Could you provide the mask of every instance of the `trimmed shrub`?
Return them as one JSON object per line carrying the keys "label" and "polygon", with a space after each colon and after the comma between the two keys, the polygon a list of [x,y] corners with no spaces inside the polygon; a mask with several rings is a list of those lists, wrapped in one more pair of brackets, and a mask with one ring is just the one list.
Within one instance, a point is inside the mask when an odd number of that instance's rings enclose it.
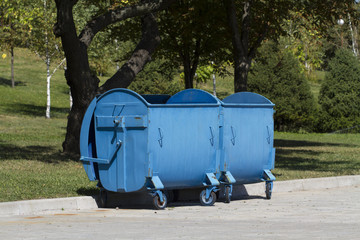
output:
{"label": "trimmed shrub", "polygon": [[308,83],[301,69],[298,59],[289,51],[284,48],[280,49],[279,45],[272,41],[268,41],[259,49],[259,53],[249,75],[248,84],[249,91],[258,93],[268,98],[275,104],[275,130],[280,131],[312,131],[314,124],[314,116],[316,111],[315,102]]}
{"label": "trimmed shrub", "polygon": [[329,62],[329,69],[322,84],[319,96],[319,102],[320,106],[318,128],[321,132],[329,132],[344,129],[352,128],[360,125],[360,63],[350,50],[344,48],[336,50],[334,57]]}

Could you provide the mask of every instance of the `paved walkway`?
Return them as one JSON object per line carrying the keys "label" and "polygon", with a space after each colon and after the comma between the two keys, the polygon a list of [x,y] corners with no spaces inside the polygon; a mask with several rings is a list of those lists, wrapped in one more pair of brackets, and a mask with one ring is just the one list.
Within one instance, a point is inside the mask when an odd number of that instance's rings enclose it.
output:
{"label": "paved walkway", "polygon": [[0,217],[0,239],[360,239],[360,187],[346,187],[324,190],[318,190],[298,192],[274,193],[272,200],[266,200],[261,197],[233,201],[229,204],[218,202],[212,207],[202,207],[194,203],[186,206],[170,206],[166,210],[160,211],[137,209],[128,210],[122,209],[108,209],[86,210],[43,215],[21,216]]}

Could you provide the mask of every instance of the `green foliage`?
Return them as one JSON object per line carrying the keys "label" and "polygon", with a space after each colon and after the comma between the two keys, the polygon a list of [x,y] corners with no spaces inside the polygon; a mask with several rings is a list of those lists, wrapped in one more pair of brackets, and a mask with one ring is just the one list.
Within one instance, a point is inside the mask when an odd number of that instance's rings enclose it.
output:
{"label": "green foliage", "polygon": [[20,46],[25,43],[25,41],[28,37],[33,27],[31,21],[36,17],[39,12],[37,8],[32,6],[31,1],[27,0],[22,1],[20,0],[0,0],[0,46],[2,51],[6,51],[17,46]]}
{"label": "green foliage", "polygon": [[325,77],[325,79],[322,84],[319,97],[319,103],[321,106],[318,126],[319,130],[326,132],[349,128],[360,125],[360,63],[349,49],[341,48],[335,52],[335,56],[329,61],[329,71]]}
{"label": "green foliage", "polygon": [[[88,56],[91,69],[97,76],[108,76],[113,74],[117,69],[115,68],[127,60],[134,49],[141,34],[140,29],[140,18],[132,18],[113,24],[104,30],[96,34],[88,49]],[[118,6],[126,6],[137,1],[126,1],[122,0],[108,1],[80,0],[74,7],[73,13],[74,15],[74,21],[78,32],[80,33],[85,26],[92,18]]]}
{"label": "green foliage", "polygon": [[131,83],[131,84],[128,88],[141,94],[167,94],[172,95],[184,89],[183,88],[181,82],[177,80],[172,80],[176,72],[173,68],[169,68],[165,60],[155,60],[150,62],[145,66],[144,70],[139,73],[136,77],[135,81]]}
{"label": "green foliage", "polygon": [[[185,1],[178,1],[171,5],[166,11],[159,13],[159,28],[161,35],[161,43],[156,55],[167,59],[171,59],[172,66],[178,68],[182,67],[184,71],[182,79],[193,79],[194,72],[198,73],[197,82],[204,82],[208,77],[198,75],[208,71],[206,66],[212,61],[220,64],[212,66],[215,68],[222,65],[226,61],[230,54],[228,47],[230,35],[226,28],[226,13],[221,1],[208,0],[202,1],[187,0]],[[196,71],[198,66],[202,66],[200,70]]]}
{"label": "green foliage", "polygon": [[303,130],[308,131],[312,130],[312,124],[314,120],[315,104],[309,85],[301,69],[299,62],[293,54],[286,49],[280,47],[276,43],[269,41],[260,48],[259,53],[259,57],[255,59],[255,63],[249,75],[249,90],[263,95],[275,103],[275,129],[279,131],[296,131]]}
{"label": "green foliage", "polygon": [[51,0],[35,1],[33,5],[36,9],[37,13],[31,21],[32,29],[31,33],[29,35],[28,45],[31,50],[37,53],[45,62],[48,60],[60,62],[59,59],[63,58],[63,53],[61,50],[61,45],[60,38],[55,38],[55,35],[53,33],[53,26],[56,21],[56,9],[55,2]]}
{"label": "green foliage", "polygon": [[285,21],[284,28],[287,32],[287,37],[281,38],[284,43],[293,53],[298,59],[304,72],[308,73],[308,76],[310,76],[311,72],[321,67],[322,61],[324,54],[322,47],[322,42],[323,34],[318,30],[316,25],[311,17],[305,18],[302,12],[296,11],[298,12],[291,12],[291,19]]}
{"label": "green foliage", "polygon": [[[207,65],[205,65],[197,67],[195,77],[194,76],[196,83],[206,83],[207,81],[207,80],[211,79],[211,77],[215,70],[213,65],[211,64]],[[185,76],[184,71],[180,73],[180,77],[184,82]]]}

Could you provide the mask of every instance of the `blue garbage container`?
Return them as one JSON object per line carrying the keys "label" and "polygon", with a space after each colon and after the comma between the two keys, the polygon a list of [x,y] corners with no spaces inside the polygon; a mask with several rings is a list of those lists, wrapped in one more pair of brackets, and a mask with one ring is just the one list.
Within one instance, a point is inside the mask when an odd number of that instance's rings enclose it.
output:
{"label": "blue garbage container", "polygon": [[180,92],[171,97],[167,96],[142,96],[130,90],[124,89],[113,89],[95,98],[89,106],[83,120],[80,138],[81,159],[85,170],[90,180],[99,181],[99,186],[106,190],[114,192],[132,192],[146,190],[152,194],[155,208],[161,209],[166,207],[167,199],[162,190],[199,187],[203,186],[205,189],[200,196],[200,200],[203,205],[212,205],[216,199],[215,193],[220,183],[216,176],[219,170],[219,147],[220,109],[221,103],[217,98],[202,90],[191,89]]}
{"label": "blue garbage container", "polygon": [[[274,104],[264,97],[256,93],[244,92],[240,92],[229,96],[222,101],[222,108],[223,122],[221,131],[223,136],[221,150],[222,154],[220,168],[221,172],[229,172],[235,180],[237,184],[245,184],[265,181],[266,185],[266,197],[270,200],[273,182],[276,179],[270,171],[274,168],[275,150],[273,146],[274,136],[274,127],[273,112]],[[225,198],[228,203],[230,200],[232,189],[232,184],[224,178],[221,178],[226,185]]]}
{"label": "blue garbage container", "polygon": [[99,186],[105,191],[101,191],[101,201],[106,201],[106,191],[116,192],[128,192],[147,191],[152,194],[155,208],[160,209],[166,208],[167,198],[163,190],[204,187],[200,195],[200,201],[202,205],[213,205],[216,200],[216,193],[222,183],[225,187],[225,196],[226,202],[230,202],[233,184],[243,184],[265,181],[267,199],[271,197],[272,183],[275,179],[271,172],[274,167],[275,150],[273,146],[274,129],[273,112],[274,105],[269,100],[258,94],[245,92],[233,94],[221,101],[212,95],[202,90],[190,89],[182,91],[171,97],[167,95],[140,95],[130,90],[124,89],[113,89],[95,98],[89,106],[83,120],[80,137],[80,150],[84,168],[90,180],[99,182]]}

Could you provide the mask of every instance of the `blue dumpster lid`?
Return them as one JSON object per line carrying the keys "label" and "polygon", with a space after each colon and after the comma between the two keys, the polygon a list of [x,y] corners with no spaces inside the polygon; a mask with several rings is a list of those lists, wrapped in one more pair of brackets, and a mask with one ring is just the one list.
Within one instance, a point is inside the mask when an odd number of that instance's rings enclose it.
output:
{"label": "blue dumpster lid", "polygon": [[[135,92],[131,90],[123,88],[114,88],[116,89],[112,89],[104,93],[97,98],[97,102],[98,102],[103,98],[108,95],[112,94],[114,92],[123,92],[127,94],[130,96],[134,97],[138,99],[146,105],[148,106],[150,103],[145,100],[142,96]],[[115,95],[114,97],[116,97]]]}
{"label": "blue dumpster lid", "polygon": [[226,97],[222,102],[224,106],[232,105],[231,106],[237,105],[246,106],[265,106],[269,107],[269,106],[273,107],[274,105],[272,102],[263,96],[259,94],[250,92],[239,92]]}
{"label": "blue dumpster lid", "polygon": [[167,102],[167,104],[220,104],[219,100],[216,97],[209,93],[205,91],[198,89],[186,89],[172,96]]}

